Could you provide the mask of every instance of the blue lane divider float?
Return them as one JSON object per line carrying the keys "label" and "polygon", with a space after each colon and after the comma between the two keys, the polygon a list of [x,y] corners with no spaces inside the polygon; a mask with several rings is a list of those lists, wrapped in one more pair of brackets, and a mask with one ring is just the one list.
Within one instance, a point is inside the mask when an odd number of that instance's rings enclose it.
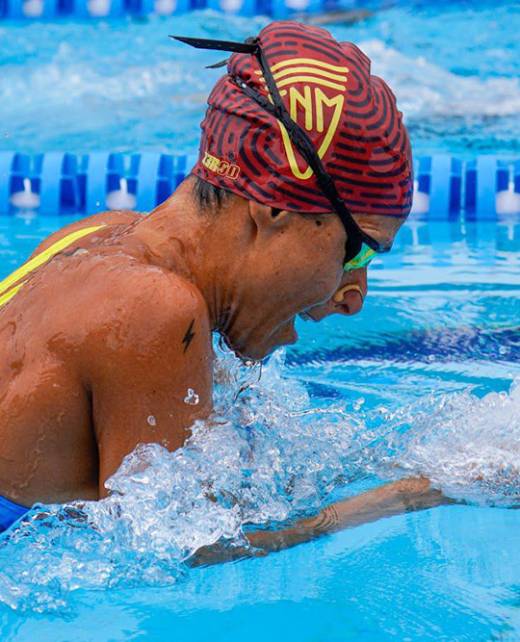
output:
{"label": "blue lane divider float", "polygon": [[151,14],[168,15],[177,15],[195,10],[210,9],[228,14],[246,16],[265,15],[277,18],[283,18],[296,13],[312,13],[357,7],[368,4],[363,0],[0,0],[0,19],[20,20],[25,19],[44,19],[75,18],[85,19],[96,18],[119,18],[125,15],[142,16]]}
{"label": "blue lane divider float", "polygon": [[431,157],[419,157],[415,163],[415,183],[413,213],[416,217],[426,216],[431,220],[448,220],[463,217],[467,220],[493,220],[499,215],[520,214],[520,160],[502,159],[492,155],[481,156],[466,162],[448,155],[436,155]]}
{"label": "blue lane divider float", "polygon": [[[167,199],[195,164],[196,155],[174,155],[151,152],[129,154],[105,152],[74,154],[60,152],[31,155],[13,152],[0,152],[0,215],[8,215],[21,210],[29,210],[44,214],[90,214],[110,209],[135,209],[141,211],[149,211]],[[415,165],[415,185],[413,217],[434,220],[449,220],[463,217],[467,220],[495,220],[499,215],[520,214],[520,160],[508,160],[490,156],[481,156],[466,162],[446,155],[417,158]]]}

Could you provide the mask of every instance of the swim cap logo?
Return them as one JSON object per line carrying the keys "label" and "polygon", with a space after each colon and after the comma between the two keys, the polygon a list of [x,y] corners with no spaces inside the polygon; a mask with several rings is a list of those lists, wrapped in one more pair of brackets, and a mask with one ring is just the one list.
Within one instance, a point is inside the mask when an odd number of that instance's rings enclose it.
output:
{"label": "swim cap logo", "polygon": [[232,180],[236,180],[240,173],[240,168],[236,165],[228,162],[228,161],[220,159],[212,155],[207,151],[206,151],[201,163],[209,170],[221,176],[229,178]]}
{"label": "swim cap logo", "polygon": [[[309,58],[295,58],[278,62],[271,67],[272,72],[281,96],[289,96],[289,112],[292,119],[309,132],[313,131],[324,134],[317,151],[320,158],[323,158],[329,148],[337,129],[345,100],[344,92],[346,88],[348,68]],[[304,169],[299,167],[294,149],[285,126],[278,121],[281,132],[285,150],[293,175],[300,180],[308,180],[314,172],[308,164]],[[303,123],[299,123],[299,116],[303,112]],[[256,71],[265,84],[261,71]]]}

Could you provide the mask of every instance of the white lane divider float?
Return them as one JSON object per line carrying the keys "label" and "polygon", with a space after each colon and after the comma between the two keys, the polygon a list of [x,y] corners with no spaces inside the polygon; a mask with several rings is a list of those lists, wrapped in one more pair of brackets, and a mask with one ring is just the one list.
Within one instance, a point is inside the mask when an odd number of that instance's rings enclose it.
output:
{"label": "white lane divider float", "polygon": [[38,209],[40,205],[40,196],[36,193],[32,191],[32,186],[30,178],[23,178],[23,190],[12,194],[10,200],[11,205],[16,209],[27,210],[31,210]]}
{"label": "white lane divider float", "polygon": [[136,196],[128,191],[128,183],[126,178],[120,178],[120,189],[109,192],[106,198],[106,206],[111,210],[131,210],[136,208]]}

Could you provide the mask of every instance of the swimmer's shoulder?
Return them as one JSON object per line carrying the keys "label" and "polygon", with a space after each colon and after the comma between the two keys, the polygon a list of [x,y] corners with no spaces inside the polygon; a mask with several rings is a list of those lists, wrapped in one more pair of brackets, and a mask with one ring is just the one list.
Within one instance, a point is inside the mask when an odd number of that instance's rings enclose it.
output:
{"label": "swimmer's shoulder", "polygon": [[[207,304],[202,294],[193,282],[179,274],[156,266],[144,264],[129,257],[122,255],[111,259],[111,269],[107,271],[101,270],[98,284],[89,286],[92,294],[83,300],[83,311],[80,315],[93,331],[86,327],[87,334],[100,344],[92,347],[91,353],[103,354],[104,350],[97,350],[104,346],[121,345],[121,339],[127,348],[141,354],[153,355],[158,346],[174,344],[184,352],[183,338],[190,335],[190,352],[204,353],[211,350],[211,326]],[[118,342],[113,342],[114,333],[118,338]]]}
{"label": "swimmer's shoulder", "polygon": [[[143,218],[143,214],[134,211],[126,210],[112,211],[99,213],[82,219],[66,226],[53,233],[40,243],[31,256],[31,258],[42,252],[55,243],[78,231],[96,226],[105,227],[111,230],[118,227],[124,228],[134,223]],[[82,242],[82,247],[89,243],[87,236]],[[91,237],[92,242],[96,242],[96,236]]]}

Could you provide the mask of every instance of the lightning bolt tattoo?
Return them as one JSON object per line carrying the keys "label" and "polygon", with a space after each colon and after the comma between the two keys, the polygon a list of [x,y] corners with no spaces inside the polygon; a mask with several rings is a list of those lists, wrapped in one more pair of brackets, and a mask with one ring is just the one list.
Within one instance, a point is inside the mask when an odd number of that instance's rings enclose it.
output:
{"label": "lightning bolt tattoo", "polygon": [[194,319],[193,319],[190,324],[182,340],[182,342],[184,345],[184,349],[183,353],[185,353],[187,350],[193,339],[195,335],[195,332],[192,332],[194,324]]}

